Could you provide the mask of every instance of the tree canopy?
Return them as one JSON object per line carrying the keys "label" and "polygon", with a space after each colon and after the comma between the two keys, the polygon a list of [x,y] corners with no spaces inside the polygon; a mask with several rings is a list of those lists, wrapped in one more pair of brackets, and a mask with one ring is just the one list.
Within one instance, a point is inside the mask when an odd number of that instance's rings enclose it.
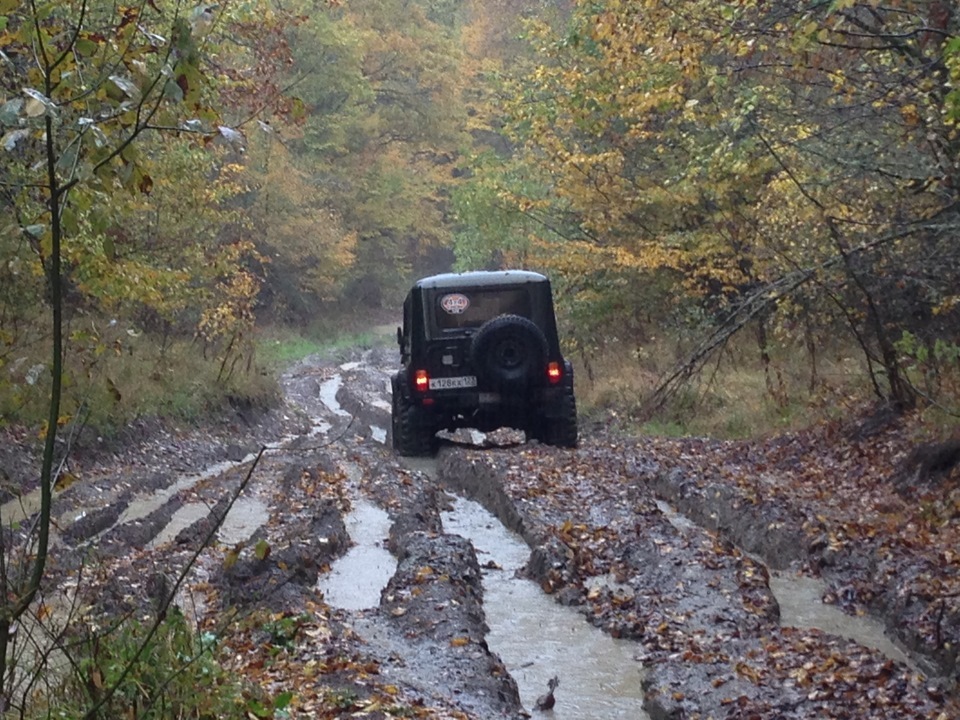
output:
{"label": "tree canopy", "polygon": [[[958,145],[956,80],[958,19],[951,3],[838,1],[811,5],[763,1],[662,3],[614,0],[578,3],[570,24],[557,28],[535,23],[528,34],[540,61],[513,79],[506,109],[508,134],[517,149],[505,168],[483,165],[472,193],[486,198],[482,214],[488,219],[513,217],[508,252],[559,273],[584,305],[601,300],[610,313],[590,313],[602,336],[627,316],[706,313],[708,338],[692,355],[689,372],[738,328],[760,322],[765,345],[769,329],[789,339],[811,333],[824,339],[841,327],[862,349],[878,396],[908,404],[916,390],[904,379],[904,367],[922,346],[927,358],[956,346],[957,228]],[[461,256],[474,258],[480,250],[467,231],[460,236]]]}

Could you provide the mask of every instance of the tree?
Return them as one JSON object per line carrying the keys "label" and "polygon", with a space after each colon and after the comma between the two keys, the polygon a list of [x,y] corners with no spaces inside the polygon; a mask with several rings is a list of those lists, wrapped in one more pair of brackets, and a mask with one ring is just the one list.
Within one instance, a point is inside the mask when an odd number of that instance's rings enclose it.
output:
{"label": "tree", "polygon": [[299,50],[291,73],[299,79],[293,89],[303,101],[306,115],[301,127],[280,133],[303,176],[315,189],[318,204],[333,210],[346,233],[356,237],[355,257],[347,293],[353,302],[361,298],[373,305],[401,293],[414,269],[418,272],[435,265],[449,242],[446,202],[455,158],[464,140],[459,130],[463,115],[452,73],[458,53],[454,29],[445,20],[443,25],[430,19],[441,5],[400,2],[396,0],[361,0],[325,17],[312,17],[302,25],[291,42]]}
{"label": "tree", "polygon": [[[256,17],[257,7],[221,8],[213,4],[190,8],[179,2],[152,1],[132,6],[118,6],[98,0],[47,1],[6,0],[0,4],[0,62],[4,67],[0,89],[0,199],[0,254],[4,259],[5,301],[2,316],[4,353],[27,335],[50,339],[49,398],[40,481],[41,507],[31,554],[20,564],[4,559],[0,605],[0,679],[9,690],[12,674],[7,650],[12,627],[29,609],[44,578],[49,540],[56,439],[60,424],[65,357],[71,349],[63,330],[71,315],[97,308],[136,305],[166,318],[200,299],[200,329],[208,338],[229,330],[236,339],[237,323],[250,323],[249,309],[258,283],[245,265],[252,249],[239,235],[229,237],[216,233],[189,242],[164,235],[173,222],[152,223],[145,218],[162,210],[141,205],[141,199],[154,193],[169,200],[179,189],[170,184],[178,167],[203,162],[200,147],[212,144],[235,150],[241,134],[224,124],[217,109],[223,63],[212,69],[205,51],[214,28]],[[215,186],[212,196],[200,197],[200,185],[190,186],[201,214],[233,192],[223,181],[230,170],[207,154],[206,180]],[[39,308],[50,314],[46,328],[38,330]],[[167,135],[163,148],[148,142],[149,135]],[[144,223],[127,225],[124,221],[138,215]]]}
{"label": "tree", "polygon": [[638,1],[579,4],[569,25],[560,33],[541,25],[531,37],[543,61],[516,81],[507,127],[517,150],[518,169],[548,194],[499,193],[540,225],[530,239],[547,250],[540,262],[556,267],[590,248],[596,260],[574,265],[574,285],[613,266],[635,274],[634,286],[673,283],[675,309],[698,308],[714,331],[686,366],[693,372],[739,328],[757,327],[762,358],[774,336],[794,343],[815,323],[823,335],[842,327],[861,348],[878,397],[906,406],[914,393],[896,342],[901,333],[920,317],[927,341],[956,339],[953,300],[958,264],[951,238],[957,227],[956,181],[957,131],[947,77],[955,70],[957,19],[951,4],[907,1],[892,8],[850,1],[799,7],[789,3],[745,2],[720,4],[692,0],[669,7]]}

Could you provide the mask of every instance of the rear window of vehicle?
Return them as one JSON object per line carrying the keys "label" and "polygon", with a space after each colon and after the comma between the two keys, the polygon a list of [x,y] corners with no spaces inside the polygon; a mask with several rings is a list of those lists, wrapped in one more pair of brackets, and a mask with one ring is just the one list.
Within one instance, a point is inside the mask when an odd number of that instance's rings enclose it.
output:
{"label": "rear window of vehicle", "polygon": [[488,320],[503,314],[513,314],[531,318],[531,304],[528,291],[524,288],[494,289],[493,288],[476,289],[436,290],[433,297],[432,309],[435,325],[440,331],[455,331],[476,328]]}

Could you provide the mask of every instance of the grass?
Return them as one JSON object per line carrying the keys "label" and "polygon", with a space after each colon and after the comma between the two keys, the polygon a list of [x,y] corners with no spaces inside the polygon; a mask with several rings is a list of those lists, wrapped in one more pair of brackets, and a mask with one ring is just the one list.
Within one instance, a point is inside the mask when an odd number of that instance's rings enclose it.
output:
{"label": "grass", "polygon": [[[94,337],[74,336],[66,348],[61,409],[61,424],[76,420],[106,436],[125,426],[132,418],[155,417],[192,422],[239,407],[267,407],[276,402],[279,390],[275,377],[263,371],[252,360],[249,346],[239,353],[232,353],[224,365],[222,352],[189,340],[162,341],[145,333],[128,334],[124,329],[105,327]],[[47,419],[51,377],[43,343],[30,346],[13,349],[9,356],[16,358],[17,371],[0,374],[0,414],[7,422],[41,428]],[[43,367],[43,372],[30,374],[34,367]]]}
{"label": "grass", "polygon": [[[107,437],[137,418],[152,417],[194,424],[242,408],[266,408],[276,404],[279,394],[278,374],[290,364],[312,355],[333,358],[354,348],[368,348],[391,342],[395,326],[379,326],[359,318],[320,322],[303,330],[280,327],[258,328],[252,341],[232,349],[225,364],[223,360],[224,347],[210,347],[190,338],[164,339],[115,322],[85,318],[82,329],[68,328],[69,339],[65,356],[61,424],[77,421]],[[51,382],[49,367],[49,342],[38,340],[0,347],[0,416],[2,422],[40,429],[46,423]]]}
{"label": "grass", "polygon": [[375,326],[371,328],[368,323],[362,327],[347,325],[340,327],[333,327],[325,325],[303,329],[284,327],[276,327],[264,328],[259,332],[257,340],[257,358],[259,363],[265,367],[275,371],[310,356],[333,357],[345,351],[357,348],[366,349],[389,343],[393,337],[393,325],[388,331],[385,326]]}
{"label": "grass", "polygon": [[696,435],[730,439],[756,437],[807,426],[818,421],[846,416],[873,399],[871,388],[856,349],[839,347],[821,349],[815,378],[811,378],[809,358],[802,348],[789,347],[772,350],[769,377],[763,372],[755,342],[731,343],[722,355],[661,406],[652,410],[647,403],[661,379],[670,371],[678,354],[675,344],[663,339],[639,349],[622,346],[605,347],[602,353],[574,359],[577,368],[578,404],[585,419],[611,421],[629,431],[662,436]]}

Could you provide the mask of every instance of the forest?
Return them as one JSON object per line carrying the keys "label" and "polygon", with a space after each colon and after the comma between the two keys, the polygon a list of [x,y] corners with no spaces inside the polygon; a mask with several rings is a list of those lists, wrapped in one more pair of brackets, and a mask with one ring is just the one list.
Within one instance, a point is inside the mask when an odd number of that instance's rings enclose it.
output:
{"label": "forest", "polygon": [[[29,528],[29,551],[15,559],[7,545],[20,529],[15,522],[0,535],[0,679],[15,678],[8,645],[38,603],[57,526],[51,520],[52,495],[76,482],[63,461],[77,438],[121,439],[132,424],[150,419],[175,429],[278,406],[281,392],[277,374],[289,359],[396,322],[405,291],[419,277],[445,271],[522,268],[546,273],[553,283],[564,344],[577,369],[583,428],[621,426],[655,435],[750,437],[861,412],[915,417],[957,465],[956,420],[960,406],[960,10],[952,0],[673,0],[223,0],[195,4],[177,0],[0,0],[0,433],[40,447],[40,521]],[[122,669],[107,683],[95,664],[75,668],[86,683],[87,718],[102,717],[129,670]],[[286,717],[282,693],[263,706],[251,699],[238,717]],[[957,613],[945,609],[952,590],[940,598],[935,637]],[[2,498],[17,497],[6,467],[0,467]],[[181,637],[175,627],[162,649],[179,658]],[[166,618],[159,618],[139,646],[147,648]],[[271,547],[257,543],[257,560],[266,561]],[[950,523],[959,504],[949,496]]]}
{"label": "forest", "polygon": [[[600,387],[597,403],[630,399],[639,418],[660,410],[679,419],[705,397],[704,380],[732,364],[764,377],[757,391],[774,413],[850,395],[905,409],[932,404],[952,410],[960,348],[957,335],[960,48],[957,12],[950,2],[655,2],[407,1],[184,3],[22,2],[0,3],[0,153],[0,368],[0,408],[7,421],[43,422],[51,379],[51,343],[60,324],[64,404],[56,421],[112,425],[143,413],[192,417],[227,400],[269,403],[270,382],[261,378],[256,348],[265,328],[292,327],[321,336],[361,315],[389,317],[414,278],[446,269],[531,268],[553,277],[569,342],[590,378],[624,374],[641,378],[634,386]],[[199,381],[191,389],[178,382],[184,368]]]}

